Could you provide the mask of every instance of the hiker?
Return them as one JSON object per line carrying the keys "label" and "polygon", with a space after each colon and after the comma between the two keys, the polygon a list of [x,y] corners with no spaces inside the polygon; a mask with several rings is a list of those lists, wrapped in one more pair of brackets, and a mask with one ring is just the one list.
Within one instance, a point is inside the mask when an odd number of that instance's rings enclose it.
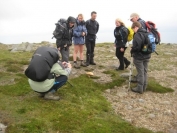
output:
{"label": "hiker", "polygon": [[[80,68],[80,66],[86,67],[86,65],[83,60],[83,53],[84,49],[85,37],[87,34],[87,32],[85,24],[84,18],[82,14],[79,14],[76,21],[76,26],[73,31],[73,35],[74,49],[73,56],[74,66],[73,64],[74,68],[78,68],[76,69]],[[80,56],[80,64],[78,64],[77,59],[77,54],[79,50]]]}
{"label": "hiker", "polygon": [[147,28],[144,20],[140,18],[139,14],[135,13],[132,13],[130,16],[130,21],[133,22],[138,22],[136,21],[140,22],[140,23],[145,30],[147,30]]}
{"label": "hiker", "polygon": [[151,58],[151,54],[144,54],[142,49],[145,43],[146,45],[147,41],[147,38],[146,40],[145,36],[148,32],[143,28],[139,22],[133,22],[132,27],[131,27],[133,30],[135,34],[133,40],[133,45],[131,51],[130,51],[133,57],[133,62],[135,65],[137,72],[137,87],[133,88],[132,89],[133,92],[141,93],[141,94],[146,90],[147,86],[147,77],[148,67],[149,59]]}
{"label": "hiker", "polygon": [[96,35],[99,29],[99,24],[96,20],[97,14],[94,10],[92,13],[91,11],[91,19],[87,20],[86,23],[86,27],[88,34],[86,36],[86,41],[85,39],[87,51],[86,52],[86,64],[87,66],[92,65],[96,65],[96,63],[94,61],[94,52],[96,37]]}
{"label": "hiker", "polygon": [[59,57],[58,50],[55,48],[47,47],[43,46],[38,48],[33,55],[32,59],[28,67],[25,72],[25,74],[28,78],[28,83],[29,81],[30,86],[35,92],[39,93],[41,97],[44,97],[44,99],[51,100],[58,100],[60,99],[59,96],[55,96],[54,93],[66,83],[68,79],[68,77],[71,71],[71,64],[66,62],[59,62]]}
{"label": "hiker", "polygon": [[53,36],[57,39],[56,42],[57,47],[60,52],[62,56],[62,61],[65,62],[63,61],[68,62],[69,60],[69,48],[72,44],[73,26],[74,27],[76,21],[75,18],[70,16],[67,20],[61,19],[57,22],[59,23],[56,23],[56,28],[53,34],[55,35]]}
{"label": "hiker", "polygon": [[[123,70],[129,66],[130,64],[130,60],[129,62],[125,56],[124,58],[124,54],[127,47],[126,46],[127,41],[129,32],[127,28],[126,29],[125,25],[121,19],[117,18],[115,21],[115,23],[116,27],[114,31],[115,41],[116,52],[116,56],[118,59],[120,63],[119,67],[115,69],[118,70],[116,71]],[[124,65],[125,63],[125,67]]]}

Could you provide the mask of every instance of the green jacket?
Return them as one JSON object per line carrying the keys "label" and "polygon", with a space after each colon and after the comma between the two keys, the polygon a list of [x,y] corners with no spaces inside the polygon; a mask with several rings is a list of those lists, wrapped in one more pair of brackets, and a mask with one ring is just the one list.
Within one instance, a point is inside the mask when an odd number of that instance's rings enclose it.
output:
{"label": "green jacket", "polygon": [[[46,92],[51,89],[51,88],[54,84],[55,82],[55,78],[53,79],[46,79],[45,81],[41,82],[37,82],[30,79],[28,79],[28,81],[30,85],[30,86],[34,91],[41,92]],[[51,71],[51,73],[55,73],[56,76],[63,75],[64,75],[68,76],[70,73],[71,69],[69,68],[64,69],[57,63],[56,63],[52,66]]]}

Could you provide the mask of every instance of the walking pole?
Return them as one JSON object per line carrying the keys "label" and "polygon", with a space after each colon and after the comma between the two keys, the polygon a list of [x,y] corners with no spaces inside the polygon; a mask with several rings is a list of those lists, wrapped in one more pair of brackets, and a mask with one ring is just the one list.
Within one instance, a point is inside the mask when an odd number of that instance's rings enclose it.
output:
{"label": "walking pole", "polygon": [[67,82],[73,87],[74,87],[68,80]]}
{"label": "walking pole", "polygon": [[130,71],[129,78],[128,91],[130,91],[131,79],[132,79],[133,67],[133,58],[131,53],[131,60]]}

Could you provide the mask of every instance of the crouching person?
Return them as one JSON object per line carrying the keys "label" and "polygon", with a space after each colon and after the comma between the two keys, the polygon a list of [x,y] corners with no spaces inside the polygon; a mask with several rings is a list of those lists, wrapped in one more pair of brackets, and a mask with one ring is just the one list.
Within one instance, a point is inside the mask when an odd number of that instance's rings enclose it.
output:
{"label": "crouching person", "polygon": [[[149,34],[146,30],[142,28],[141,24],[138,22],[134,22],[131,27],[133,30],[135,34],[133,40],[133,45],[131,51],[132,56],[133,54],[133,61],[135,65],[137,72],[137,87],[133,88],[132,87],[132,91],[137,93],[141,93],[141,94],[146,90],[148,81],[147,78],[148,66],[149,60],[151,57],[151,53],[148,53],[147,48],[145,47],[148,43],[147,38],[147,34]],[[144,49],[145,48],[147,49]]]}
{"label": "crouching person", "polygon": [[34,91],[39,93],[44,99],[53,100],[58,100],[60,99],[59,96],[55,96],[54,93],[66,83],[68,79],[68,77],[71,71],[71,63],[61,62],[57,61],[59,60],[58,50],[56,48],[46,47],[41,47],[36,50],[28,67],[25,72],[25,75],[29,78],[28,81],[30,85],[30,86]]}

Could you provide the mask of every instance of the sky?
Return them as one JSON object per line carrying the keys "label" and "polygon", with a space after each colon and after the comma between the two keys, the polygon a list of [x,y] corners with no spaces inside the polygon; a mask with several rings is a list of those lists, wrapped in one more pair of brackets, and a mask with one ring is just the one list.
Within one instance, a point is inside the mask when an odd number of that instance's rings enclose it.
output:
{"label": "sky", "polygon": [[84,19],[86,20],[90,19],[90,15],[91,11],[97,11],[97,20],[100,26],[100,29],[97,35],[97,43],[106,42],[114,42],[113,31],[115,27],[115,18],[121,18],[128,27],[132,24],[129,19],[131,13],[135,12],[139,14],[141,18],[147,21],[152,21],[157,25],[158,30],[161,34],[161,43],[177,43],[177,19],[176,0],[150,0],[146,1],[140,0],[101,0],[39,0],[0,0],[0,42],[6,44],[15,44],[25,42],[35,43],[43,41],[55,42],[56,40],[52,39],[52,34],[55,28],[55,24],[61,17],[66,19],[70,16],[77,17],[77,15],[81,13],[84,15]]}

